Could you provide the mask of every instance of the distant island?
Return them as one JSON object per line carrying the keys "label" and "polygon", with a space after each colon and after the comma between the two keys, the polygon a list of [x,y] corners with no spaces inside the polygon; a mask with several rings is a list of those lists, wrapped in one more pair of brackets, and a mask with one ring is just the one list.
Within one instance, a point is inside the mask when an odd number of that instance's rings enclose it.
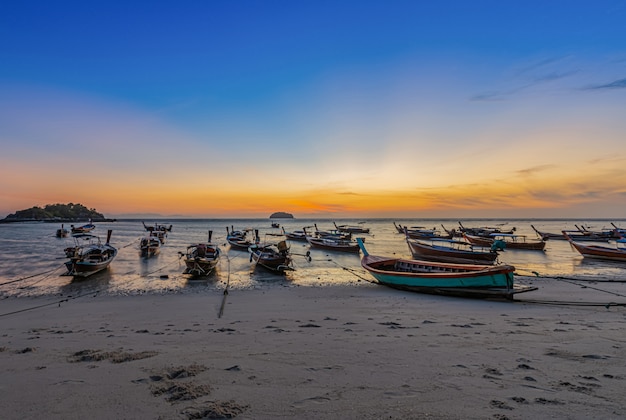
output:
{"label": "distant island", "polygon": [[286,212],[276,212],[271,215],[270,214],[270,219],[279,218],[292,219],[295,217],[291,214]]}
{"label": "distant island", "polygon": [[57,222],[76,222],[92,220],[93,221],[110,221],[110,219],[106,219],[104,215],[98,212],[94,209],[89,209],[81,204],[67,203],[69,204],[49,204],[44,207],[35,206],[31,208],[17,211],[3,219],[0,222],[4,223],[30,221]]}

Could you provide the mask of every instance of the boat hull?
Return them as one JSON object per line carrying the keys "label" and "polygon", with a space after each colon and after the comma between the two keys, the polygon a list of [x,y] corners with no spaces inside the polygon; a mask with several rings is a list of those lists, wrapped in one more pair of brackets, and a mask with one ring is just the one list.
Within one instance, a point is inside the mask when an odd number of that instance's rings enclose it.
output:
{"label": "boat hull", "polygon": [[626,249],[624,250],[594,245],[587,245],[579,244],[574,241],[570,241],[570,243],[583,257],[596,259],[616,261],[626,262]]}
{"label": "boat hull", "polygon": [[160,242],[156,237],[153,241],[151,238],[143,238],[140,243],[140,250],[141,256],[146,257],[144,258],[149,258],[156,255],[160,252]]}
{"label": "boat hull", "polygon": [[247,251],[249,247],[254,244],[251,241],[234,238],[227,238],[227,241],[232,249]]}
{"label": "boat hull", "polygon": [[324,250],[344,252],[353,253],[359,253],[359,248],[358,244],[345,241],[337,241],[328,239],[307,237],[307,240],[312,248],[322,249]]}
{"label": "boat hull", "polygon": [[[498,298],[513,299],[514,294],[535,290],[536,288],[514,284],[514,267],[506,265],[500,266],[461,265],[412,260],[388,259],[390,258],[367,255],[362,260],[362,265],[380,284],[399,289],[431,294],[481,298]],[[397,271],[403,269],[410,270],[411,266],[422,271],[430,269],[433,271],[418,273]]]}
{"label": "boat hull", "polygon": [[182,274],[189,274],[195,277],[199,277],[206,276],[210,275],[214,270],[217,265],[218,260],[206,260],[199,258],[185,259],[186,268]]}
{"label": "boat hull", "polygon": [[499,255],[495,252],[482,252],[476,251],[455,249],[441,246],[425,244],[413,241],[407,241],[408,245],[413,257],[417,259],[422,259],[430,261],[463,264],[493,264]]}
{"label": "boat hull", "polygon": [[[505,243],[506,250],[507,249],[528,250],[543,251],[546,244],[544,240],[536,241],[519,241],[503,240],[498,238],[497,240]],[[489,248],[497,241],[492,238],[482,237],[472,235],[464,234],[463,237],[470,243],[477,246]]]}
{"label": "boat hull", "polygon": [[362,267],[370,273],[376,280],[380,284],[394,288],[425,293],[469,297],[513,299],[513,294],[535,290],[536,287],[514,285],[514,267],[509,265],[494,266],[486,265],[452,264],[369,255],[362,241],[358,239],[356,240],[364,255],[361,260]]}
{"label": "boat hull", "polygon": [[277,252],[270,248],[256,245],[249,246],[249,249],[251,262],[253,261],[256,266],[260,266],[273,272],[281,273],[291,269],[290,265],[291,259],[287,251]]}
{"label": "boat hull", "polygon": [[[183,256],[186,267],[182,274],[189,274],[193,277],[200,277],[209,276],[215,269],[219,261],[221,254],[221,250],[217,245],[210,243],[201,243],[188,246],[185,254],[180,253]],[[211,232],[208,236],[210,241]]]}
{"label": "boat hull", "polygon": [[104,251],[108,253],[106,257],[101,261],[92,261],[89,257],[73,258],[65,263],[67,270],[66,275],[77,277],[87,277],[92,275],[107,268],[117,255],[117,248],[109,247]]}

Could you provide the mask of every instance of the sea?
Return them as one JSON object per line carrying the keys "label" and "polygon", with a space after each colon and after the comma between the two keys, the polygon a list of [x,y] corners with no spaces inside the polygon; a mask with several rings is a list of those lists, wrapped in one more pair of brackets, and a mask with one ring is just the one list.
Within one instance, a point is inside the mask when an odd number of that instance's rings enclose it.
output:
{"label": "sea", "polygon": [[[112,230],[111,244],[119,250],[117,257],[106,270],[82,279],[65,276],[65,248],[74,245],[74,237],[58,238],[54,234],[61,224],[34,222],[0,224],[0,297],[77,296],[93,293],[120,295],[191,293],[229,289],[269,289],[278,287],[352,285],[373,280],[360,265],[360,254],[355,254],[312,249],[305,242],[289,241],[294,269],[282,274],[274,274],[252,264],[248,252],[231,249],[226,240],[227,229],[258,229],[262,241],[277,241],[278,237],[267,234],[295,231],[316,224],[320,230],[335,229],[334,224],[359,226],[371,229],[370,233],[355,235],[364,238],[369,254],[411,258],[404,236],[398,233],[394,224],[412,227],[459,229],[459,221],[466,227],[496,227],[506,230],[516,227],[516,233],[538,238],[531,225],[541,231],[558,233],[563,230],[574,230],[576,225],[592,230],[611,229],[613,224],[625,228],[626,220],[465,219],[276,219],[281,228],[272,228],[270,219],[125,219],[111,222],[98,222],[93,233],[105,241],[108,229]],[[541,278],[562,278],[586,281],[626,281],[626,263],[585,259],[565,241],[549,240],[544,251],[506,250],[500,253],[499,262],[515,266],[517,275]],[[212,241],[221,247],[222,257],[214,273],[205,278],[193,279],[183,273],[185,266],[180,254],[190,245],[208,240],[208,232],[212,230]],[[173,227],[159,254],[150,258],[141,257],[139,250],[139,240],[147,234],[142,222],[149,226],[158,223]],[[613,241],[606,246],[616,246]]]}

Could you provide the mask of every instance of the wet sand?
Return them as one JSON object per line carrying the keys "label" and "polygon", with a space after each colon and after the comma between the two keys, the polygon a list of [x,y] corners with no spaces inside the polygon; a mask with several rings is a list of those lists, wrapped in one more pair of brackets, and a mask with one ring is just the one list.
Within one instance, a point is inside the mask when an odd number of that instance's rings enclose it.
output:
{"label": "wet sand", "polygon": [[[626,386],[626,309],[621,306],[580,306],[476,300],[408,293],[362,282],[358,285],[316,288],[295,286],[262,290],[230,291],[222,310],[223,294],[218,292],[205,294],[121,296],[86,296],[58,304],[59,297],[11,298],[1,300],[0,389],[4,419],[176,419],[213,418],[264,419],[481,419],[592,418],[615,419],[626,417],[626,402],[623,397]],[[574,290],[566,283],[552,282],[547,292],[519,295],[519,299],[554,298],[571,301],[626,301],[620,297],[599,295],[585,287]],[[7,313],[38,307],[11,315]]]}

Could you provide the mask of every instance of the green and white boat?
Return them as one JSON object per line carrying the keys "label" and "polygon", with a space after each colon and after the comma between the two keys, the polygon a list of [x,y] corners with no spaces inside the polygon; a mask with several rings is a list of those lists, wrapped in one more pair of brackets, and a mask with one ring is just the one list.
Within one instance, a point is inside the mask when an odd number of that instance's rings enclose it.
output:
{"label": "green and white boat", "polygon": [[512,300],[514,294],[536,290],[536,287],[519,285],[514,283],[514,275],[515,267],[508,265],[478,265],[443,263],[370,255],[367,251],[362,240],[358,237],[357,241],[363,253],[361,264],[380,284],[395,288],[425,293],[484,298],[503,298]]}

